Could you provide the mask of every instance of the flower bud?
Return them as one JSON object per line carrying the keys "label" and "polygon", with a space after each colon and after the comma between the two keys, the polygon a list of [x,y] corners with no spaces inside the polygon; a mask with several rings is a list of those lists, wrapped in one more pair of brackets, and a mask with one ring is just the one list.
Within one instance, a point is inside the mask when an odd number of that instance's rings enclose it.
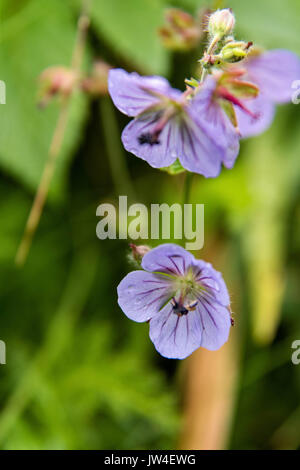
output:
{"label": "flower bud", "polygon": [[94,64],[91,75],[82,80],[81,84],[81,88],[86,92],[94,96],[102,96],[108,94],[108,74],[111,67],[105,62],[101,60],[97,60]]}
{"label": "flower bud", "polygon": [[229,74],[223,74],[223,76],[219,82],[219,83],[227,88],[229,92],[238,98],[245,99],[252,99],[257,97],[259,93],[259,88],[254,84],[248,81],[238,79],[228,73]]}
{"label": "flower bud", "polygon": [[165,18],[165,24],[159,31],[161,39],[165,47],[175,50],[186,50],[194,48],[198,43],[202,33],[200,25],[197,22],[191,15],[177,8],[166,9]]}
{"label": "flower bud", "polygon": [[228,43],[221,49],[220,55],[221,59],[225,61],[225,62],[232,63],[238,62],[244,59],[247,55],[252,44],[251,42],[245,43],[247,42],[239,41],[233,41]]}
{"label": "flower bud", "polygon": [[142,260],[143,256],[151,250],[151,248],[145,245],[140,245],[138,246],[134,244],[130,243],[129,246],[131,250],[130,254],[129,255],[130,260],[139,265],[140,265]]}
{"label": "flower bud", "polygon": [[77,82],[77,74],[73,69],[62,66],[54,66],[48,68],[43,71],[39,78],[40,83],[40,87],[39,94],[41,98],[40,103],[39,101],[40,106],[45,106],[53,96],[58,95],[68,96],[73,90]]}
{"label": "flower bud", "polygon": [[231,34],[234,28],[235,24],[235,18],[233,12],[229,9],[221,9],[223,10],[218,10],[211,14],[209,18],[208,26],[208,30],[211,36],[214,37],[224,38],[226,36]]}

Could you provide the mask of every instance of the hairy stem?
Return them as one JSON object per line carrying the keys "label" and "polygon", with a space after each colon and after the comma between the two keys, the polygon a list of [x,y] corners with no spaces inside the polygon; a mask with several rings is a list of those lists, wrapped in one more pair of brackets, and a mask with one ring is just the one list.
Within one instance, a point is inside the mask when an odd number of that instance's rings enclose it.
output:
{"label": "hairy stem", "polygon": [[[207,55],[213,54],[220,40],[220,38],[217,34],[212,40],[210,43],[208,48],[206,52]],[[202,71],[200,81],[200,83],[203,83],[204,80],[207,73],[207,72],[206,68],[202,67]]]}

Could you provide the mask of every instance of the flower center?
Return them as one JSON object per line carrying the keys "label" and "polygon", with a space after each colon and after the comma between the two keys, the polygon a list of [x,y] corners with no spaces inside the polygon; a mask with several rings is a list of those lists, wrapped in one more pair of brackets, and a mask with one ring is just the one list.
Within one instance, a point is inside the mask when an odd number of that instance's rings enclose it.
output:
{"label": "flower center", "polygon": [[181,104],[175,101],[167,100],[167,102],[163,102],[157,109],[153,108],[146,111],[148,113],[157,113],[152,123],[153,126],[151,130],[143,133],[139,135],[137,140],[140,145],[149,145],[151,146],[156,145],[160,145],[160,141],[159,138],[163,130],[170,120],[172,118],[176,115],[179,115],[182,111],[183,108]]}
{"label": "flower center", "polygon": [[185,305],[179,302],[177,302],[175,298],[172,298],[171,300],[171,304],[173,309],[173,313],[174,313],[178,316],[182,316],[186,315],[191,311],[195,310],[196,306],[197,306],[198,302],[197,300],[191,303]]}
{"label": "flower center", "polygon": [[175,283],[175,294],[171,300],[171,304],[173,309],[173,313],[179,316],[187,315],[191,311],[195,310],[198,303],[199,296],[204,289],[196,280],[195,275],[191,269],[183,276],[178,277]]}

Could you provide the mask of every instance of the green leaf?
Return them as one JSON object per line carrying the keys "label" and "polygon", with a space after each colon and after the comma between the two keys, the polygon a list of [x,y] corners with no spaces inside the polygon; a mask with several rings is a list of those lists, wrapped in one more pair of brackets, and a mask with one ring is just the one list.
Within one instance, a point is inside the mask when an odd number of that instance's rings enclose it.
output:
{"label": "green leaf", "polygon": [[300,41],[298,20],[300,12],[300,5],[298,0],[288,0],[283,2],[280,0],[265,0],[262,2],[259,0],[254,0],[250,3],[237,0],[232,0],[229,5],[233,10],[236,16],[237,38],[240,30],[243,34],[243,39],[253,41],[254,44],[269,48],[288,48],[296,52],[300,53]]}
{"label": "green leaf", "polygon": [[[253,43],[268,48],[287,48],[297,53],[300,53],[300,45],[299,24],[298,20],[300,13],[300,5],[299,0],[288,0],[284,1],[280,0],[253,0],[249,2],[238,0],[223,1],[211,0],[205,4],[211,8],[232,8],[236,18],[236,31],[235,38],[247,41],[253,41]],[[177,0],[175,4],[193,11],[204,5],[200,0]]]}
{"label": "green leaf", "polygon": [[290,193],[292,186],[289,171],[289,164],[287,152],[281,145],[280,128],[275,132],[276,124],[280,121],[276,119],[273,132],[270,131],[250,142],[247,148],[248,178],[249,189],[252,193],[252,207],[248,217],[243,238],[243,245],[251,294],[252,319],[253,335],[257,343],[268,344],[274,339],[280,319],[285,283],[284,269],[286,233],[288,209],[290,202]]}
{"label": "green leaf", "polygon": [[[53,103],[45,110],[37,109],[37,79],[39,75],[45,68],[55,65],[69,65],[76,33],[76,20],[67,4],[58,0],[45,3],[35,0],[20,3],[20,8],[8,11],[8,2],[1,0],[0,7],[4,17],[0,41],[0,79],[6,83],[6,104],[0,106],[0,126],[1,130],[0,147],[0,166],[33,190],[37,187],[44,167],[59,111],[58,103]],[[57,193],[62,186],[68,163],[80,136],[85,114],[86,106],[85,99],[78,95],[74,99],[70,109],[69,122],[57,168],[51,189]]]}
{"label": "green leaf", "polygon": [[109,0],[98,0],[93,3],[93,11],[92,13],[93,25],[101,36],[105,39],[116,52],[122,55],[136,67],[140,68],[147,73],[155,73],[166,74],[168,66],[167,53],[160,42],[157,32],[158,28],[162,26],[163,20],[164,2],[161,0]]}

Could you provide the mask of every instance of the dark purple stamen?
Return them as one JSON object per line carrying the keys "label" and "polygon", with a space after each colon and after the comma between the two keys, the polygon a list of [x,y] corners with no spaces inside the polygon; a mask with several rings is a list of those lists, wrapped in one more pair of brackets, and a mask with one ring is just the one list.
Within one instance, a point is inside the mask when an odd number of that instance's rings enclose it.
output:
{"label": "dark purple stamen", "polygon": [[148,133],[141,134],[138,138],[138,141],[140,145],[148,144],[151,146],[160,144],[160,143],[159,139],[158,141],[159,133],[156,132],[152,133],[148,132]]}
{"label": "dark purple stamen", "polygon": [[172,306],[173,310],[173,314],[174,313],[179,316],[187,315],[189,312],[189,310],[183,306],[183,305],[178,302],[173,298],[171,301]]}

